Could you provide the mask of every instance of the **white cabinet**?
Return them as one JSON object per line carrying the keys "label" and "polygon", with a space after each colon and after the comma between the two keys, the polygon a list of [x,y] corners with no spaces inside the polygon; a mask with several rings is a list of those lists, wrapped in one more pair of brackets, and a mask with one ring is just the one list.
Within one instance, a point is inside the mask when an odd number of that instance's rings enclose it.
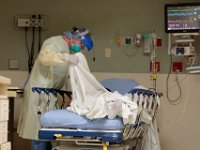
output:
{"label": "white cabinet", "polygon": [[9,102],[7,98],[1,98],[0,96],[0,122],[3,121],[7,121],[9,117]]}
{"label": "white cabinet", "polygon": [[0,145],[6,142],[7,142],[8,138],[8,132],[0,132]]}
{"label": "white cabinet", "polygon": [[9,142],[7,142],[0,145],[0,150],[11,150],[11,143]]}
{"label": "white cabinet", "polygon": [[11,150],[11,144],[12,143],[8,142],[8,129],[9,113],[9,101],[7,95],[7,89],[9,84],[10,86],[11,81],[10,79],[0,76],[0,150]]}
{"label": "white cabinet", "polygon": [[8,121],[1,121],[0,124],[0,132],[7,132],[8,130]]}

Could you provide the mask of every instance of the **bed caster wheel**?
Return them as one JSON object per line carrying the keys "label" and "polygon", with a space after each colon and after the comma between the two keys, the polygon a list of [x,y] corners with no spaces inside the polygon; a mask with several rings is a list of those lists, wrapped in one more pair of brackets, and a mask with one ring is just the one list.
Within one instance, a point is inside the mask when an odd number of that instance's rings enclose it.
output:
{"label": "bed caster wheel", "polygon": [[106,142],[101,143],[103,144],[103,150],[108,150],[108,146]]}
{"label": "bed caster wheel", "polygon": [[62,138],[63,137],[62,134],[54,134],[54,138],[56,139],[57,138]]}

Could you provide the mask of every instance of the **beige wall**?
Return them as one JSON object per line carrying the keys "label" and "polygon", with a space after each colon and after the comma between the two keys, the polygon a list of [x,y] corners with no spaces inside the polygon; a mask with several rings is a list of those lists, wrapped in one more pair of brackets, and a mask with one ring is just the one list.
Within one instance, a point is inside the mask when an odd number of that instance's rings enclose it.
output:
{"label": "beige wall", "polygon": [[[200,90],[200,75],[183,74],[178,76],[180,83],[182,91],[181,102],[179,105],[171,105],[168,101],[166,97],[166,80],[167,74],[159,74],[157,82],[157,91],[163,92],[164,96],[160,99],[162,104],[158,114],[158,124],[160,132],[160,138],[162,150],[196,150],[200,149],[200,144],[199,140],[200,132],[199,128],[200,124],[200,116],[199,118],[200,110],[199,108],[200,104],[199,98],[200,96],[199,88]],[[105,73],[94,73],[98,80],[102,80],[107,78],[114,77],[133,79],[140,83],[148,88],[152,87],[152,82],[150,78],[150,74],[118,73]],[[0,75],[3,76],[8,77],[12,79],[12,86],[24,87],[23,85],[27,76],[27,72],[21,71],[22,72],[15,71],[17,72],[9,71],[0,71]],[[174,99],[178,94],[178,89],[175,82],[175,75],[171,75],[169,84],[170,86],[170,97]],[[22,99],[17,98],[15,102],[15,123],[17,123],[18,118]]]}
{"label": "beige wall", "polygon": [[[129,46],[122,46],[118,47],[116,44],[116,37],[118,30],[122,36],[132,36],[138,33],[142,34],[151,32],[153,29],[160,36],[162,37],[162,47],[156,47],[157,61],[160,61],[161,65],[161,72],[164,73],[168,72],[170,59],[167,53],[167,35],[164,29],[164,6],[166,3],[189,2],[200,1],[198,0],[122,0],[77,0],[14,0],[8,0],[4,1],[2,0],[0,7],[0,16],[1,20],[0,35],[0,70],[8,70],[8,59],[19,59],[20,64],[19,70],[28,70],[27,64],[28,62],[28,57],[25,42],[25,29],[16,30],[14,27],[14,17],[19,16],[25,16],[35,14],[41,14],[47,16],[47,22],[48,29],[42,32],[42,41],[49,37],[49,36],[61,34],[65,31],[71,30],[74,25],[82,26],[86,27],[90,30],[95,42],[94,53],[92,52],[86,54],[90,67],[93,72],[121,72],[144,73],[149,73],[149,67],[150,57],[143,54],[143,47]],[[111,58],[105,58],[104,52],[105,48],[111,48],[112,50]],[[28,32],[28,40],[29,50],[30,50],[32,39],[32,33],[30,29]],[[137,50],[137,55],[130,57],[125,53],[132,54]],[[175,60],[183,61],[183,58],[178,57],[174,57]],[[35,47],[35,53],[37,56],[38,45],[36,44]],[[38,34],[36,34],[35,39],[37,44]],[[94,63],[93,56],[97,59]]]}

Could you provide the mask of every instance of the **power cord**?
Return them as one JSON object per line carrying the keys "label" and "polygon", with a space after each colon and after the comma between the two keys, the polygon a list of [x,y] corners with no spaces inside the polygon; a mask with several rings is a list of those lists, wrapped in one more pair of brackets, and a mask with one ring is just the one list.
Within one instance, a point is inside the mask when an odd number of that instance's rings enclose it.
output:
{"label": "power cord", "polygon": [[[25,43],[26,49],[28,56],[28,60],[29,62],[31,55],[30,57],[30,52],[28,44],[27,35],[28,27],[26,27],[25,30]],[[23,90],[24,89],[28,81],[30,74],[28,74],[28,76],[23,86]],[[29,69],[29,65],[28,63],[28,67]]]}
{"label": "power cord", "polygon": [[41,15],[39,13],[38,15],[38,21],[39,19],[38,26],[39,24],[38,29],[38,54],[39,54],[41,46],[41,21],[40,23],[41,19]]}
{"label": "power cord", "polygon": [[129,45],[127,45],[124,51],[125,55],[129,57],[135,56],[137,54],[138,50],[137,48],[132,54],[129,52],[127,52],[131,50],[127,48],[129,48]]}
{"label": "power cord", "polygon": [[175,80],[177,84],[179,90],[179,94],[175,99],[171,99],[169,95],[169,79],[171,74],[172,66],[172,54],[170,54],[170,67],[168,75],[166,81],[166,86],[167,98],[169,102],[173,105],[177,105],[182,101],[179,100],[182,94],[182,92],[180,84],[178,78],[177,72],[176,71],[176,76]]}
{"label": "power cord", "polygon": [[[35,28],[33,23],[32,32],[32,41],[31,50],[30,57],[28,62],[29,68],[29,73],[30,73],[33,67],[34,63],[34,52],[35,46],[34,48],[35,42]],[[34,20],[35,16],[35,15],[33,15],[32,17]]]}
{"label": "power cord", "polygon": [[[36,18],[36,15],[32,15],[32,20],[33,18],[32,23],[33,23],[32,26],[32,39],[31,50],[29,50],[27,33],[28,31],[28,27],[25,28],[25,43],[26,49],[28,56],[28,68],[29,74],[25,82],[23,87],[25,87],[28,81],[30,74],[31,71],[33,67],[34,63],[34,57],[35,41],[35,24],[34,20],[35,21],[34,19]],[[38,14],[38,53],[39,53],[41,46],[41,28],[42,30],[41,23],[41,16],[42,15]]]}
{"label": "power cord", "polygon": [[25,30],[25,41],[26,49],[28,54],[28,58],[30,58],[30,53],[28,45],[27,36],[28,27],[26,27]]}

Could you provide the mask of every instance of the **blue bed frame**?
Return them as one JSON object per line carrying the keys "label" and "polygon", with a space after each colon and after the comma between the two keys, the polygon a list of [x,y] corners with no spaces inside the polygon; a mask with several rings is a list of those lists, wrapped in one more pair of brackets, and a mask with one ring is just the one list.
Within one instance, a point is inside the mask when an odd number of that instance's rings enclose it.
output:
{"label": "blue bed frame", "polygon": [[96,138],[100,139],[105,142],[118,143],[122,142],[123,140],[123,130],[84,130],[66,129],[58,128],[54,129],[48,128],[43,128],[39,130],[39,138],[42,140],[53,140],[65,137],[86,137],[86,139],[94,137],[98,137]]}

